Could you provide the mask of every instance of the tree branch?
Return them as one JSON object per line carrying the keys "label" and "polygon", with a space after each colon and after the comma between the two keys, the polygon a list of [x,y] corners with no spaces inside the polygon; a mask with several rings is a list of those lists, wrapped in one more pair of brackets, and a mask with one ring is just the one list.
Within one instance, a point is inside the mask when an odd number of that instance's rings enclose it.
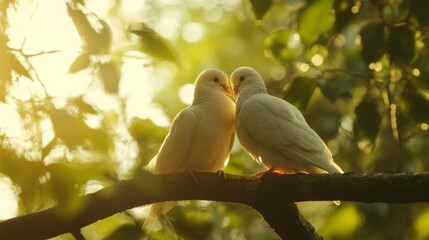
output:
{"label": "tree branch", "polygon": [[173,200],[207,200],[242,203],[251,206],[260,212],[270,225],[282,239],[320,239],[312,226],[300,215],[293,202],[300,201],[336,200],[354,201],[369,203],[374,202],[397,203],[429,202],[429,173],[377,174],[360,174],[354,173],[322,175],[268,175],[261,178],[253,176],[226,175],[227,179],[220,177],[215,173],[196,173],[199,183],[195,183],[191,176],[186,173],[155,175],[145,172],[140,172],[133,179],[125,180],[94,193],[81,197],[82,208],[72,216],[64,214],[64,210],[60,205],[44,210],[0,222],[0,236],[5,239],[47,239],[68,232],[72,232],[89,224],[130,208],[152,203]]}

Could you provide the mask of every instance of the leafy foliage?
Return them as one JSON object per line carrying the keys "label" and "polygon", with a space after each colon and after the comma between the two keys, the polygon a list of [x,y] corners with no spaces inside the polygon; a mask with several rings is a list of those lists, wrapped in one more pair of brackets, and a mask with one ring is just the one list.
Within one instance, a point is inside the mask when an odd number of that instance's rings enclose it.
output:
{"label": "leafy foliage", "polygon": [[285,100],[286,100],[294,105],[299,109],[302,111],[306,108],[312,96],[315,89],[316,89],[317,83],[314,79],[310,78],[303,77],[299,77],[295,79],[294,80],[286,93]]}
{"label": "leafy foliage", "polygon": [[[327,31],[331,29],[335,21],[335,16],[333,13],[332,8],[334,1],[332,0],[320,0],[322,1],[309,0],[304,7],[299,13],[299,19],[298,17],[299,27],[299,33],[302,41],[306,46],[310,46],[314,43],[320,38],[322,34],[326,33]],[[317,19],[317,21],[314,20]]]}
{"label": "leafy foliage", "polygon": [[391,28],[390,33],[387,44],[387,48],[391,57],[393,62],[404,64],[409,64],[414,57],[415,47],[414,33],[406,26],[395,27]]}
{"label": "leafy foliage", "polygon": [[300,46],[299,35],[291,30],[285,29],[280,29],[275,31],[266,38],[265,43],[266,47],[273,57],[274,57],[282,63],[287,64],[291,62],[297,58],[302,52],[302,48],[298,47]]}
{"label": "leafy foliage", "polygon": [[356,129],[356,136],[359,140],[359,138],[368,137],[373,142],[378,134],[380,127],[381,121],[381,117],[378,111],[376,102],[373,99],[369,100],[364,99],[355,109],[356,118],[355,123],[354,129]]}
{"label": "leafy foliage", "polygon": [[269,10],[273,4],[274,0],[249,0],[251,7],[256,18],[257,19],[261,20],[264,16]]}
{"label": "leafy foliage", "polygon": [[384,25],[375,23],[369,23],[362,28],[360,33],[361,37],[362,45],[362,51],[361,51],[363,59],[368,63],[376,62],[385,54],[384,33]]}
{"label": "leafy foliage", "polygon": [[176,54],[168,42],[160,35],[146,24],[144,23],[139,23],[134,25],[130,32],[140,37],[141,45],[141,49],[152,57],[157,59],[166,60],[174,62],[178,62],[178,58],[177,58]]}
{"label": "leafy foliage", "polygon": [[[429,41],[427,32],[429,0],[374,1],[370,0],[330,0],[282,1],[246,0],[247,8],[235,1],[207,1],[203,6],[193,1],[146,1],[141,8],[137,4],[127,8],[125,1],[115,1],[99,6],[91,0],[76,0],[50,4],[59,13],[50,15],[52,24],[56,15],[68,16],[68,40],[73,38],[72,31],[80,41],[81,48],[57,49],[50,39],[62,34],[51,30],[43,32],[43,42],[37,42],[33,31],[44,27],[24,14],[34,8],[35,13],[44,6],[42,1],[14,1],[0,2],[0,176],[11,181],[21,213],[38,210],[57,202],[65,204],[64,214],[76,214],[83,203],[76,202],[74,197],[108,185],[113,181],[130,176],[154,156],[167,132],[166,124],[155,121],[156,117],[171,119],[185,104],[180,101],[177,93],[183,84],[192,82],[198,72],[207,67],[217,67],[228,72],[242,65],[249,65],[261,72],[271,93],[282,97],[303,111],[309,124],[325,139],[337,163],[347,171],[428,171],[429,165],[427,159],[429,119]],[[315,221],[326,238],[368,239],[391,238],[428,238],[425,222],[428,210],[420,206],[357,205],[350,202],[334,210],[328,207],[314,211],[305,207],[310,221]],[[235,239],[244,238],[276,239],[274,234],[261,226],[259,215],[246,207],[220,203],[192,202],[176,208],[169,215],[177,221],[149,235],[154,238],[170,237]],[[140,232],[141,214],[112,217],[90,226],[100,239],[141,239],[145,233]],[[245,153],[235,146],[227,171],[239,174],[251,174],[262,169]],[[41,62],[49,58],[58,61],[46,70]],[[18,28],[16,12],[19,16],[28,28]],[[80,89],[74,93],[64,94],[73,85]],[[71,51],[75,59],[60,60]],[[394,228],[379,225],[388,219]],[[349,222],[346,228],[335,227],[342,222]],[[192,43],[186,39],[187,34],[195,38]]]}

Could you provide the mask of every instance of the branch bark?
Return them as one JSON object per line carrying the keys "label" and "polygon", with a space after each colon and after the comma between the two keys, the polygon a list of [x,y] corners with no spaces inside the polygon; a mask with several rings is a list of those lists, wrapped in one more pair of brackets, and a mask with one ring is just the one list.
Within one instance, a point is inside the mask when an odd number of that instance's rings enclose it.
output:
{"label": "branch bark", "polygon": [[0,236],[5,239],[44,239],[49,238],[78,229],[119,212],[135,207],[151,203],[174,200],[208,200],[240,203],[248,205],[258,210],[280,237],[284,239],[321,239],[314,229],[299,213],[294,202],[301,201],[338,200],[370,203],[374,202],[397,203],[429,202],[429,173],[377,174],[360,174],[354,173],[322,175],[307,175],[303,174],[289,175],[268,175],[261,178],[253,176],[226,175],[227,180],[214,173],[196,173],[199,183],[195,183],[191,176],[186,173],[181,173],[162,175],[155,175],[145,172],[140,172],[134,178],[122,181],[94,193],[81,197],[82,208],[71,216],[64,214],[63,206],[55,206],[51,208],[10,219],[0,222]]}

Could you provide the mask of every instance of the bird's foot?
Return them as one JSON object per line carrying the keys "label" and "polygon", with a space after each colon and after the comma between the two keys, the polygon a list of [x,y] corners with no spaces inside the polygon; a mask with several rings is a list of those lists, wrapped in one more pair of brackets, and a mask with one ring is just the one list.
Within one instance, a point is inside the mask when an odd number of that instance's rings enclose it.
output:
{"label": "bird's foot", "polygon": [[219,170],[216,172],[218,176],[224,178],[222,179],[227,180],[227,177],[224,171],[223,170]]}
{"label": "bird's foot", "polygon": [[263,177],[267,175],[281,175],[281,173],[274,171],[276,170],[272,167],[271,166],[268,170],[259,172],[254,175],[260,178]]}
{"label": "bird's foot", "polygon": [[198,184],[199,182],[195,174],[196,171],[192,169],[187,169],[186,171],[189,173],[195,182],[196,183]]}

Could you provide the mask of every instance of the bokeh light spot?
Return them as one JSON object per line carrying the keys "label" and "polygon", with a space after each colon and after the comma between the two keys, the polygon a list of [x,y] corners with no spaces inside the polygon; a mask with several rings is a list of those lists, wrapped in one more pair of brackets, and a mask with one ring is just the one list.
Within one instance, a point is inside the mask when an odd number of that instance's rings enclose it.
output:
{"label": "bokeh light spot", "polygon": [[192,23],[188,23],[183,27],[182,34],[183,39],[187,42],[192,43],[200,41],[203,37],[205,31],[203,25],[199,23],[191,22]]}
{"label": "bokeh light spot", "polygon": [[179,90],[179,97],[182,102],[188,105],[189,105],[192,103],[194,96],[193,97],[194,89],[194,84],[189,83],[182,86]]}

